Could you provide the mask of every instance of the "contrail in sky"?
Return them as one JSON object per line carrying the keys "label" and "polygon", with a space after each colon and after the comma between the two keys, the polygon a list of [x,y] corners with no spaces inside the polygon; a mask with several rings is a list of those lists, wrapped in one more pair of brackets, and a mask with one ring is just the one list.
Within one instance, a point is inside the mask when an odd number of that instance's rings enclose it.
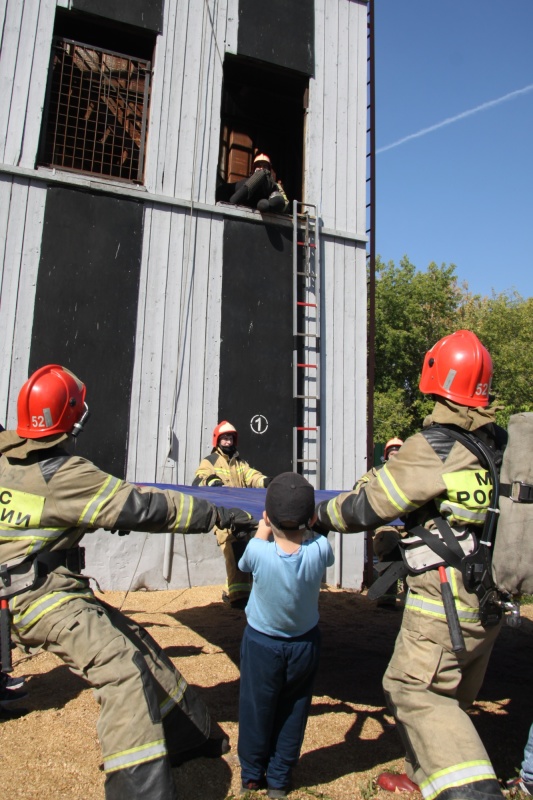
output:
{"label": "contrail in sky", "polygon": [[409,135],[397,141],[376,150],[376,154],[381,153],[399,146],[406,142],[423,136],[429,133],[484,110],[526,93],[533,89],[533,83],[521,89],[513,91],[499,98],[484,103],[476,107],[444,120],[436,124]]}

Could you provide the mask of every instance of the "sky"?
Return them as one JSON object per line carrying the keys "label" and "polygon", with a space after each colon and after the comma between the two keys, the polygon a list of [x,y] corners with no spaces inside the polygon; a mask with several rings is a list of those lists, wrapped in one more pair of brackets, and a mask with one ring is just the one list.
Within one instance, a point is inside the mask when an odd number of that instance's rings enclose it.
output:
{"label": "sky", "polygon": [[404,254],[419,270],[425,270],[430,262],[456,264],[456,276],[475,294],[487,295],[516,290],[524,299],[533,295],[533,0],[375,0],[376,251],[384,261],[399,263]]}

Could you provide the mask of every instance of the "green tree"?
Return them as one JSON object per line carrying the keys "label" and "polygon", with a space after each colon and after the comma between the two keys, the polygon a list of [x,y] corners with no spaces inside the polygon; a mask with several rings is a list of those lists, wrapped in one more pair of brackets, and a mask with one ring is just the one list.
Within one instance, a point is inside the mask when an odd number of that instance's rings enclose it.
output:
{"label": "green tree", "polygon": [[378,257],[376,265],[375,384],[374,409],[374,440],[381,443],[393,436],[407,437],[420,427],[421,421],[433,404],[417,390],[423,356],[437,340],[456,327],[457,312],[461,301],[462,293],[457,284],[454,265],[429,265],[426,272],[420,272],[405,256],[397,267],[392,261],[385,265]]}
{"label": "green tree", "polygon": [[473,296],[469,293],[465,292],[460,313],[461,326],[473,330],[491,353],[494,369],[494,376],[492,388],[496,403],[503,407],[497,412],[498,423],[506,426],[510,415],[522,411],[533,411],[533,298],[524,299],[517,292],[494,294],[490,297]]}
{"label": "green tree", "polygon": [[455,272],[456,266],[430,264],[425,272],[418,271],[405,255],[398,267],[392,262],[385,264],[378,258],[376,264],[376,314],[374,412],[374,441],[382,443],[394,436],[405,438],[420,429],[423,419],[433,406],[433,400],[419,393],[418,384],[424,356],[428,349],[443,336],[461,328],[469,329],[475,332],[491,354],[494,366],[493,394],[498,405],[497,421],[505,427],[511,414],[521,411],[533,411],[533,298],[525,299],[515,292],[497,294],[487,297],[471,294],[466,283],[459,285]]}

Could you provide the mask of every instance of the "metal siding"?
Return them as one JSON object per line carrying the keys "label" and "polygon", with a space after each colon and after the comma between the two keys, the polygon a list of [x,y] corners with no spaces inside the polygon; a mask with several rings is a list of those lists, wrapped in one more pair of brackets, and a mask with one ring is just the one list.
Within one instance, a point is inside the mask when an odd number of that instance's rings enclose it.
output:
{"label": "metal siding", "polygon": [[[13,0],[9,0],[5,12],[0,53],[0,96],[2,100],[2,113],[0,117],[0,161],[5,162],[6,152],[5,152],[10,123],[12,124],[11,110],[13,94],[14,79],[19,61],[20,40],[24,10],[24,4]],[[30,39],[27,44],[26,59],[30,55],[29,51]],[[17,119],[14,124],[20,124]]]}
{"label": "metal siding", "polygon": [[43,0],[39,3],[24,1],[9,0],[5,5],[0,53],[0,95],[3,99],[3,112],[0,116],[0,161],[7,164],[33,167],[37,150],[40,127],[40,120],[44,99],[55,8],[55,0]]}
{"label": "metal siding", "polygon": [[[132,397],[128,474],[131,480],[190,483],[200,459],[211,420],[216,418],[218,399],[218,358],[220,342],[221,245],[223,221],[206,214],[199,215],[176,209],[156,207],[146,209],[139,299],[134,380],[140,391]],[[169,426],[173,430],[169,454]]]}
{"label": "metal siding", "polygon": [[309,86],[309,104],[306,123],[305,182],[306,202],[319,204],[323,225],[327,228],[364,236],[366,226],[364,201],[366,164],[366,53],[367,3],[363,0],[315,0],[315,33],[316,73]]}
{"label": "metal siding", "polygon": [[335,47],[337,54],[336,72],[337,72],[335,101],[336,105],[335,123],[336,131],[336,165],[334,185],[335,199],[335,225],[342,230],[346,230],[350,227],[347,217],[347,195],[351,184],[355,182],[355,176],[350,173],[347,168],[348,156],[351,140],[348,124],[348,109],[350,101],[349,46],[349,35],[348,16],[350,3],[340,2],[338,8],[338,20]]}
{"label": "metal siding", "polygon": [[54,20],[54,0],[47,0],[39,3],[39,16],[35,40],[32,44],[31,74],[29,78],[29,90],[23,129],[20,133],[22,140],[22,147],[19,165],[31,168],[35,163],[39,144],[41,121],[45,98]]}
{"label": "metal siding", "polygon": [[161,33],[162,28],[164,0],[71,0],[72,9],[95,15],[118,22]]}
{"label": "metal siding", "polygon": [[40,185],[33,185],[30,181],[0,177],[0,336],[2,343],[0,378],[0,422],[6,426],[16,425],[16,398],[21,385],[27,379],[35,293],[39,260],[39,249],[43,223],[46,189]]}
{"label": "metal siding", "polygon": [[[165,1],[163,33],[157,38],[146,170],[143,235],[130,412],[128,476],[134,480],[190,482],[201,456],[210,450],[212,426],[219,412],[219,386],[224,215],[221,208],[190,209],[156,203],[153,193],[187,202],[214,203],[219,139],[219,118],[224,52],[237,53],[239,0],[208,0],[204,3]],[[310,79],[305,151],[305,202],[316,203],[321,222],[331,233],[322,233],[322,457],[326,488],[345,488],[366,469],[366,268],[364,244],[342,237],[365,234],[366,78],[366,0],[314,0],[315,76]],[[5,345],[0,386],[0,409],[13,423],[16,394],[27,373],[35,287],[46,187],[27,178],[0,177],[0,257],[4,252],[0,312],[0,331]],[[6,102],[0,120],[0,160],[16,169],[17,164],[32,171],[39,134],[55,7],[55,0],[9,0],[1,5],[0,91]],[[175,537],[173,586],[223,581],[223,563],[212,536],[193,538]],[[357,587],[362,568],[363,536],[339,537],[343,584]],[[115,566],[122,587],[132,576],[141,545],[128,549],[129,541],[106,536],[106,547],[120,559]],[[152,566],[141,564],[153,589],[167,586],[158,568],[166,537],[150,537],[143,556],[153,560]],[[168,426],[174,433],[169,443]]]}
{"label": "metal siding", "polygon": [[87,385],[87,401],[91,409],[90,434],[79,438],[77,451],[117,477],[124,477],[127,448],[140,263],[143,207],[139,202],[61,188],[49,188],[47,195],[35,304],[31,346],[30,367],[32,371],[46,364],[59,363],[73,370]]}
{"label": "metal siding", "polygon": [[146,185],[150,190],[166,195],[203,202],[214,202],[218,157],[222,71],[227,20],[232,4],[211,0],[198,7],[184,2],[177,5],[167,4],[164,30],[156,49],[153,92],[146,169]]}
{"label": "metal siding", "polygon": [[[224,244],[220,362],[220,390],[218,419],[213,419],[213,426],[221,419],[229,419],[239,431],[239,447],[245,459],[255,468],[271,476],[292,469],[292,433],[293,417],[292,376],[293,340],[292,331],[292,229],[269,224],[259,225],[243,221],[226,221],[224,231]],[[269,427],[263,434],[255,432],[251,424],[252,417],[259,414],[266,418]]]}
{"label": "metal siding", "polygon": [[271,0],[267,3],[262,0],[241,0],[239,9],[238,54],[250,57],[309,75],[314,74],[314,0]]}

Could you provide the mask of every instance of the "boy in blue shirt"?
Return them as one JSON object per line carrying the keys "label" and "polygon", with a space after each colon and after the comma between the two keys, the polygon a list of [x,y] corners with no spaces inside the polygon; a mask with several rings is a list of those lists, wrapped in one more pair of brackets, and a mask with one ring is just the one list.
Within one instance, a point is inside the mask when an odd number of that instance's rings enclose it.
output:
{"label": "boy in blue shirt", "polygon": [[246,609],[247,622],[241,646],[241,665],[238,751],[241,766],[242,792],[268,787],[268,798],[285,798],[290,788],[291,772],[299,757],[312,698],[312,691],[320,653],[318,599],[324,570],[333,564],[334,556],[327,538],[307,530],[315,520],[314,488],[300,474],[288,472],[274,477],[267,490],[264,513],[255,537],[251,539],[239,563],[239,570],[253,573],[253,587]]}

